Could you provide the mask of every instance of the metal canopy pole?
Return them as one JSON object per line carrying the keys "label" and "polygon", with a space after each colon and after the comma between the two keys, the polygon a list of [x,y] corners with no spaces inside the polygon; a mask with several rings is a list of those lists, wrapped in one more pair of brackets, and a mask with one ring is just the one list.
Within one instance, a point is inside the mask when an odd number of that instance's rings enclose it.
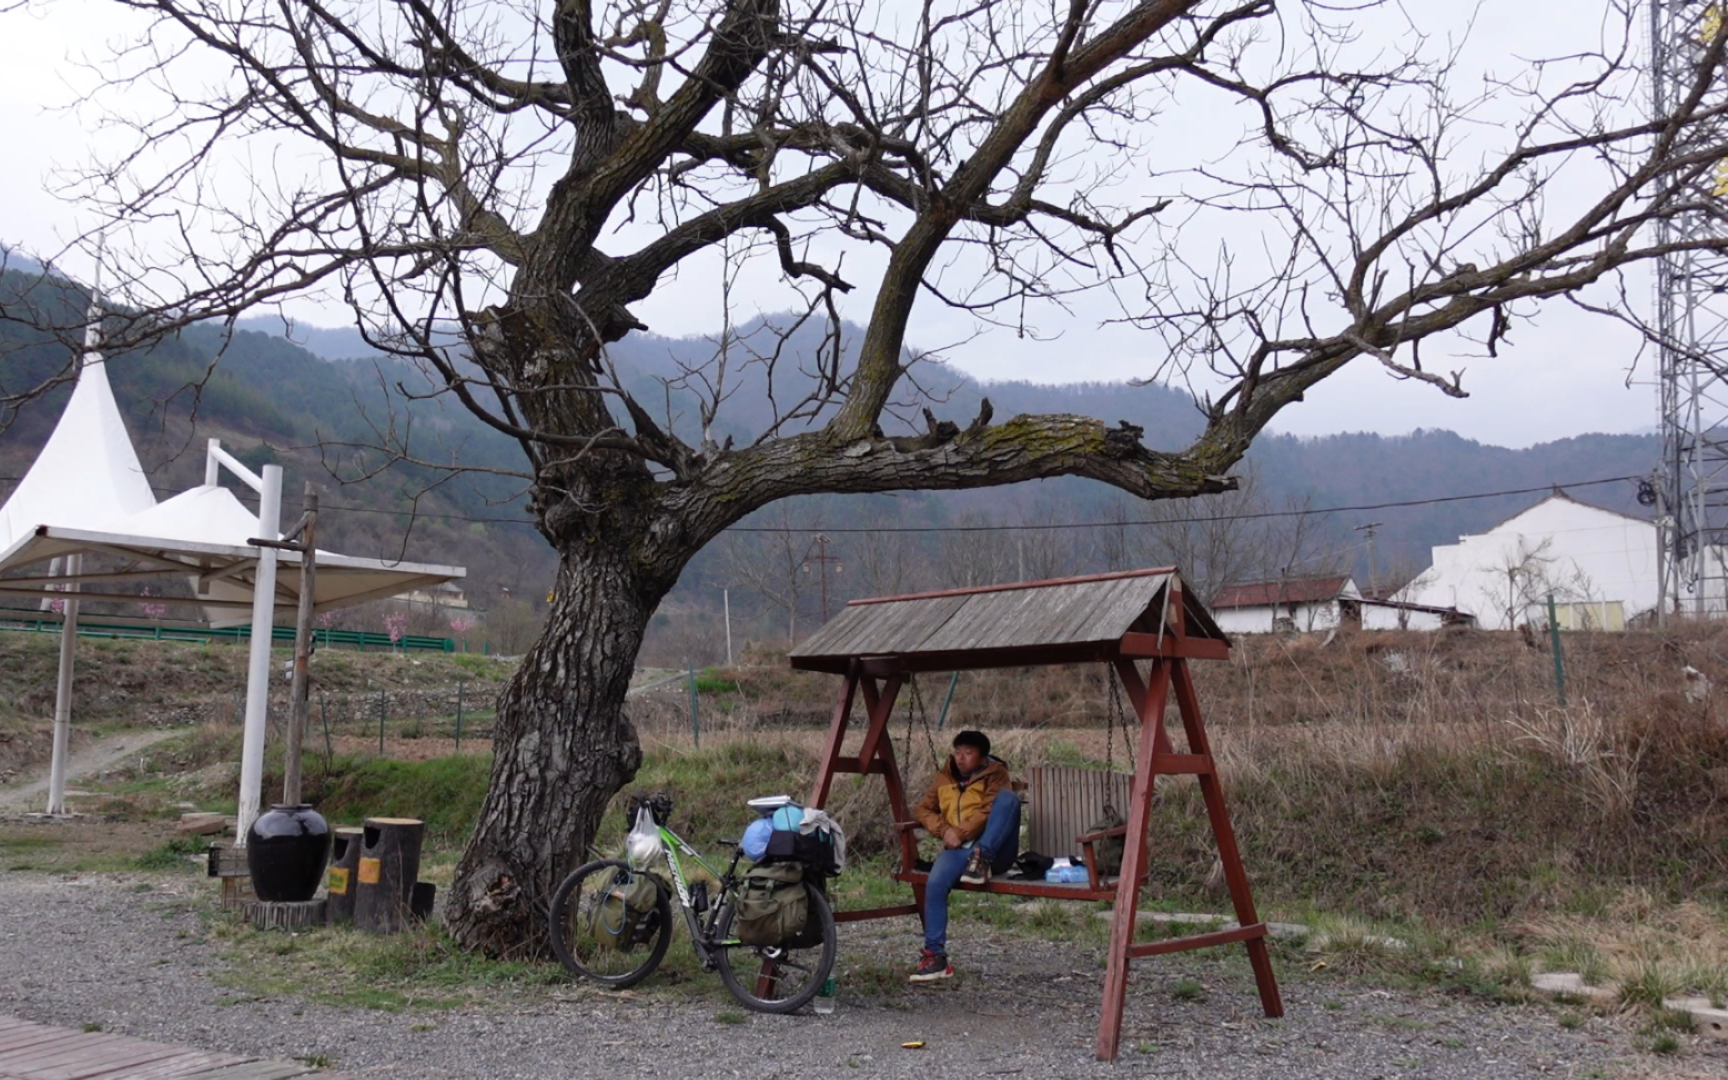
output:
{"label": "metal canopy pole", "polygon": [[[251,823],[258,815],[261,791],[264,743],[266,732],[271,653],[276,587],[277,551],[270,547],[260,547],[255,580],[248,671],[246,707],[241,766],[241,782],[237,812],[236,845],[244,847]],[[273,539],[280,534],[280,508],[283,471],[279,465],[265,465],[261,471],[259,527],[262,538]]]}
{"label": "metal canopy pole", "polygon": [[[50,816],[66,814],[65,793],[69,748],[78,608],[76,596],[79,586],[76,580],[82,570],[82,553],[65,557],[64,567],[69,580],[65,587],[68,595],[63,604],[63,616],[56,689],[56,700],[52,742],[49,795],[46,811]],[[86,369],[101,361],[101,282],[105,237],[99,238],[94,280],[89,294],[88,317],[84,338],[84,351],[79,360],[80,379]]]}
{"label": "metal canopy pole", "polygon": [[[66,815],[65,794],[70,733],[75,651],[77,634],[78,604],[76,597],[78,585],[75,581],[67,585],[68,595],[64,602],[56,694],[47,815]],[[81,572],[83,555],[67,556],[66,565],[67,577],[76,578]]]}

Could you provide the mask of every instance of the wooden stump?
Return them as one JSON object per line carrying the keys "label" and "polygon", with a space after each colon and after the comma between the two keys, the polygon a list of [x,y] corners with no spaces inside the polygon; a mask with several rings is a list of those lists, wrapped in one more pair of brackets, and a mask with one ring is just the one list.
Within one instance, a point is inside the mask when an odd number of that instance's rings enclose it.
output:
{"label": "wooden stump", "polygon": [[327,874],[328,900],[327,918],[330,925],[345,925],[353,922],[357,890],[356,873],[361,853],[363,830],[357,827],[339,827],[333,830],[333,858]]}
{"label": "wooden stump", "polygon": [[213,842],[208,851],[207,875],[221,880],[221,906],[223,910],[244,910],[247,905],[256,902],[247,865],[244,848],[222,842]]}
{"label": "wooden stump", "polygon": [[404,929],[410,920],[412,892],[416,880],[425,824],[418,819],[368,818],[364,823],[356,875],[357,888],[354,911],[355,925],[360,929],[376,933],[394,933]]}
{"label": "wooden stump", "polygon": [[295,930],[323,926],[327,919],[325,899],[295,902],[271,901],[253,901],[245,905],[245,916],[260,930],[274,929]]}
{"label": "wooden stump", "polygon": [[410,914],[415,921],[424,921],[430,917],[435,905],[436,885],[428,882],[416,882],[411,889]]}

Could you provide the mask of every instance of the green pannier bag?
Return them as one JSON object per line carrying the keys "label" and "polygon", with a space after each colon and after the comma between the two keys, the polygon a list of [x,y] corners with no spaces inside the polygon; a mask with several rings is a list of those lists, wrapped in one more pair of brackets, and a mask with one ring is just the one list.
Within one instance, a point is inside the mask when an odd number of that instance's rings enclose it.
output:
{"label": "green pannier bag", "polygon": [[742,943],[758,946],[786,946],[794,944],[804,929],[808,918],[808,901],[804,886],[804,869],[796,863],[753,866],[746,874],[740,890],[733,927],[737,937]]}
{"label": "green pannier bag", "polygon": [[602,887],[594,921],[593,934],[597,944],[624,951],[651,939],[658,927],[658,888],[649,873],[615,869],[611,880]]}

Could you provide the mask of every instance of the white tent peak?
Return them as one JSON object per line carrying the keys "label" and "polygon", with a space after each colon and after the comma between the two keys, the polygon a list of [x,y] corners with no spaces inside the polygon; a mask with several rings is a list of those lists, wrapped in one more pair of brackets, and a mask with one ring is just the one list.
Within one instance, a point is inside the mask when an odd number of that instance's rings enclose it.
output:
{"label": "white tent peak", "polygon": [[155,506],[155,498],[128,433],[106,373],[99,345],[99,332],[94,316],[86,336],[86,349],[73,392],[52,434],[15,490],[0,509],[0,559],[44,524],[77,529],[96,529]]}
{"label": "white tent peak", "polygon": [[110,531],[155,539],[240,547],[249,545],[251,540],[259,536],[260,527],[257,515],[248,510],[230,490],[219,485],[204,484],[190,489],[127,518],[110,523]]}

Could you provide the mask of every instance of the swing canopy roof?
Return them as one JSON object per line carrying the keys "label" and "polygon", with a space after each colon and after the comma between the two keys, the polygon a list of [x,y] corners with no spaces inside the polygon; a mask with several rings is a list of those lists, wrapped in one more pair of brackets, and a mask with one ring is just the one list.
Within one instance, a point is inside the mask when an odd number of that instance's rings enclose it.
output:
{"label": "swing canopy roof", "polygon": [[851,601],[841,612],[788,654],[792,668],[845,674],[856,660],[875,673],[961,670],[1175,655],[1214,659],[1227,657],[1228,638],[1171,567]]}

